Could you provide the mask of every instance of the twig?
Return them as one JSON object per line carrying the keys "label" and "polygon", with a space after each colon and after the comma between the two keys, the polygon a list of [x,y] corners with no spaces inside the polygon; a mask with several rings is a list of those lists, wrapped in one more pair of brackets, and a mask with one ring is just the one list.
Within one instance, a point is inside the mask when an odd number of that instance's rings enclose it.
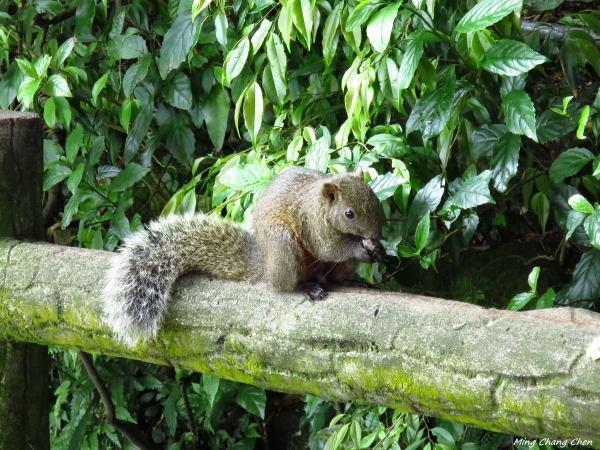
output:
{"label": "twig", "polygon": [[181,389],[183,402],[185,407],[188,425],[190,432],[192,435],[192,441],[195,448],[200,449],[200,448],[194,425],[193,414],[189,402],[187,394],[186,385],[183,378],[180,381],[180,385]]}
{"label": "twig", "polygon": [[93,364],[88,354],[79,350],[77,353],[101,398],[104,405],[105,411],[104,418],[106,422],[118,431],[134,445],[142,450],[155,450],[153,448],[136,424],[123,421],[116,418],[115,413],[115,406],[112,400],[110,393],[104,384]]}

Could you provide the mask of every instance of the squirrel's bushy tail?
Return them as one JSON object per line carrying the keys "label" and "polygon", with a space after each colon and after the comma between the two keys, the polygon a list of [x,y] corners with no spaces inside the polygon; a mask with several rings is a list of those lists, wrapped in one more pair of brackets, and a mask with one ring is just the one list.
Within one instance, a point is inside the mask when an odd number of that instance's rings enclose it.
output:
{"label": "squirrel's bushy tail", "polygon": [[104,292],[104,319],[119,339],[132,348],[139,340],[147,340],[155,337],[161,325],[167,306],[167,301],[173,284],[179,276],[188,271],[198,271],[222,278],[253,282],[260,280],[262,276],[261,267],[256,241],[253,235],[234,222],[224,220],[220,218],[197,214],[193,215],[171,215],[153,222],[144,230],[134,234],[124,242],[123,246],[113,260],[107,274]]}

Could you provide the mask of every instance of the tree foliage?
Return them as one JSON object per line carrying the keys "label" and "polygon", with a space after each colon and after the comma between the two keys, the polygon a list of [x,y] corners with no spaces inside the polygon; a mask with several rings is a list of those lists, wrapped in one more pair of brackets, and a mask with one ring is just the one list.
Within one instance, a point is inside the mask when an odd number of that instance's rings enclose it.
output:
{"label": "tree foliage", "polygon": [[[576,303],[590,307],[600,295],[596,264],[600,259],[599,165],[597,140],[600,129],[600,55],[594,38],[600,33],[599,10],[561,11],[555,16],[569,28],[562,41],[542,27],[524,34],[519,25],[527,11],[548,11],[561,6],[562,0],[515,0],[378,2],[350,0],[219,0],[51,1],[0,0],[0,109],[34,110],[43,116],[49,132],[44,145],[44,190],[59,200],[47,223],[57,239],[59,226],[73,234],[78,245],[109,251],[154,215],[204,210],[248,222],[255,198],[277,173],[294,164],[339,174],[360,165],[386,212],[385,243],[388,261],[359,267],[362,278],[396,290],[395,269],[409,260],[434,270],[443,251],[455,254],[469,246],[478,230],[507,229],[524,221],[537,239],[556,235],[561,262],[567,249],[574,257],[572,282],[538,296],[535,279],[530,292],[515,296],[508,307],[518,310],[537,297],[537,307]],[[350,421],[337,431],[336,442],[355,442],[357,426]]]}

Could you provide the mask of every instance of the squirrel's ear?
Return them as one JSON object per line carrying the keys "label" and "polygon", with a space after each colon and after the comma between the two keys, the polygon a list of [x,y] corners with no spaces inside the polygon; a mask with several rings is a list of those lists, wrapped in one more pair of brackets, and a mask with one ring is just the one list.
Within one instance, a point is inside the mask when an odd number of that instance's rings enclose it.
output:
{"label": "squirrel's ear", "polygon": [[359,166],[358,165],[354,172],[354,176],[355,176],[361,180],[364,180],[364,173],[361,167]]}
{"label": "squirrel's ear", "polygon": [[323,197],[329,199],[330,202],[333,202],[337,196],[338,187],[335,184],[327,182],[325,184],[324,182],[322,189],[322,193]]}

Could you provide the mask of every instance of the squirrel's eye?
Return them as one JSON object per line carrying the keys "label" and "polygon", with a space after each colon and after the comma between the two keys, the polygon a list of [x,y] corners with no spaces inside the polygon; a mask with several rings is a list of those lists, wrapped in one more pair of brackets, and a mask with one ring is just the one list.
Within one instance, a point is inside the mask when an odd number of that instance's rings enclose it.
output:
{"label": "squirrel's eye", "polygon": [[350,219],[354,219],[355,217],[355,213],[349,208],[345,210],[345,216]]}

